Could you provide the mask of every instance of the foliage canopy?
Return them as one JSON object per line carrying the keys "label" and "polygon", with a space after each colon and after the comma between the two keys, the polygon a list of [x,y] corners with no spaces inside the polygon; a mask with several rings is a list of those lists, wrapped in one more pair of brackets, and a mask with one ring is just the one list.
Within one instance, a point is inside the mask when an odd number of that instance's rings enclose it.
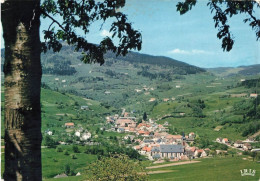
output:
{"label": "foliage canopy", "polygon": [[[127,16],[119,11],[125,4],[125,0],[105,0],[102,2],[91,0],[86,1],[84,0],[80,1],[74,0],[44,0],[41,6],[41,11],[44,18],[48,18],[52,21],[47,30],[44,30],[44,39],[46,40],[42,45],[42,51],[46,52],[47,50],[52,48],[55,52],[60,50],[62,47],[61,41],[65,41],[70,45],[74,45],[76,51],[83,50],[83,57],[80,59],[85,63],[97,63],[104,64],[104,59],[103,54],[108,51],[112,51],[118,55],[126,55],[130,48],[140,50],[141,48],[142,38],[140,33],[132,28],[131,23],[127,21]],[[115,45],[110,37],[106,37],[97,45],[90,43],[83,37],[76,33],[77,28],[86,34],[90,32],[89,27],[93,22],[98,21],[103,22],[100,28],[101,29],[103,24],[110,18],[114,20],[109,31],[112,33],[112,38],[117,37],[118,45]]]}
{"label": "foliage canopy", "polygon": [[110,157],[104,157],[99,160],[98,161],[93,163],[89,168],[89,173],[90,171],[91,176],[90,180],[94,180],[113,181],[128,181],[126,180],[146,181],[147,179],[147,175],[144,169],[140,165],[138,162],[134,162],[130,160],[128,156],[124,155],[114,155]]}

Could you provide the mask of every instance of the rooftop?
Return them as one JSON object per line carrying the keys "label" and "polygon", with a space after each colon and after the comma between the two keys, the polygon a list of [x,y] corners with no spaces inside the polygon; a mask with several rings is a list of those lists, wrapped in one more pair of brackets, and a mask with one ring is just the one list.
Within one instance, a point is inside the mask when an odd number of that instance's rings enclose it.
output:
{"label": "rooftop", "polygon": [[184,151],[183,146],[181,145],[160,145],[160,152],[163,153],[183,153]]}

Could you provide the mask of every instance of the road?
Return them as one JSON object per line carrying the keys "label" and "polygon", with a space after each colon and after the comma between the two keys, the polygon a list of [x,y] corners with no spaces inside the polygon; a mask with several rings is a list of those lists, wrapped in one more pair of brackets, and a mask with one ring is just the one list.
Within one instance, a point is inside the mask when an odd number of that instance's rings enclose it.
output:
{"label": "road", "polygon": [[154,166],[148,167],[145,168],[147,169],[151,169],[160,168],[172,166],[175,166],[189,164],[198,163],[201,161],[186,161],[182,162],[178,162],[161,165]]}

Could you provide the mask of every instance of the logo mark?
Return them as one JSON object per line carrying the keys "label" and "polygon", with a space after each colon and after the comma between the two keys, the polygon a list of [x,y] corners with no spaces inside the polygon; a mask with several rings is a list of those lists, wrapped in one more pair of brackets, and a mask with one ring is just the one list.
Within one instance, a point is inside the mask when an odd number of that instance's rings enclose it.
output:
{"label": "logo mark", "polygon": [[241,174],[241,176],[255,176],[256,170],[250,169],[242,169],[244,170],[240,170]]}

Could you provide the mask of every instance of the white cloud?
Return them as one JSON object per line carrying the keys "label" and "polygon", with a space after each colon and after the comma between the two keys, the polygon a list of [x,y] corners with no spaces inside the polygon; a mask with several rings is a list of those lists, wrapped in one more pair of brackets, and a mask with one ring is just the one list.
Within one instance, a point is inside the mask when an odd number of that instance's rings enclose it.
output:
{"label": "white cloud", "polygon": [[105,36],[111,37],[112,36],[112,32],[111,34],[110,32],[106,30],[102,30],[102,33],[101,31],[100,36],[107,37]]}
{"label": "white cloud", "polygon": [[175,49],[167,52],[170,54],[189,54],[189,52],[184,50],[181,50],[177,48],[178,49]]}
{"label": "white cloud", "polygon": [[208,51],[202,50],[194,49],[190,51],[186,50],[182,50],[177,48],[178,49],[174,49],[170,51],[167,52],[170,54],[186,54],[193,55],[198,54],[196,55],[203,54],[211,54],[213,53]]}

